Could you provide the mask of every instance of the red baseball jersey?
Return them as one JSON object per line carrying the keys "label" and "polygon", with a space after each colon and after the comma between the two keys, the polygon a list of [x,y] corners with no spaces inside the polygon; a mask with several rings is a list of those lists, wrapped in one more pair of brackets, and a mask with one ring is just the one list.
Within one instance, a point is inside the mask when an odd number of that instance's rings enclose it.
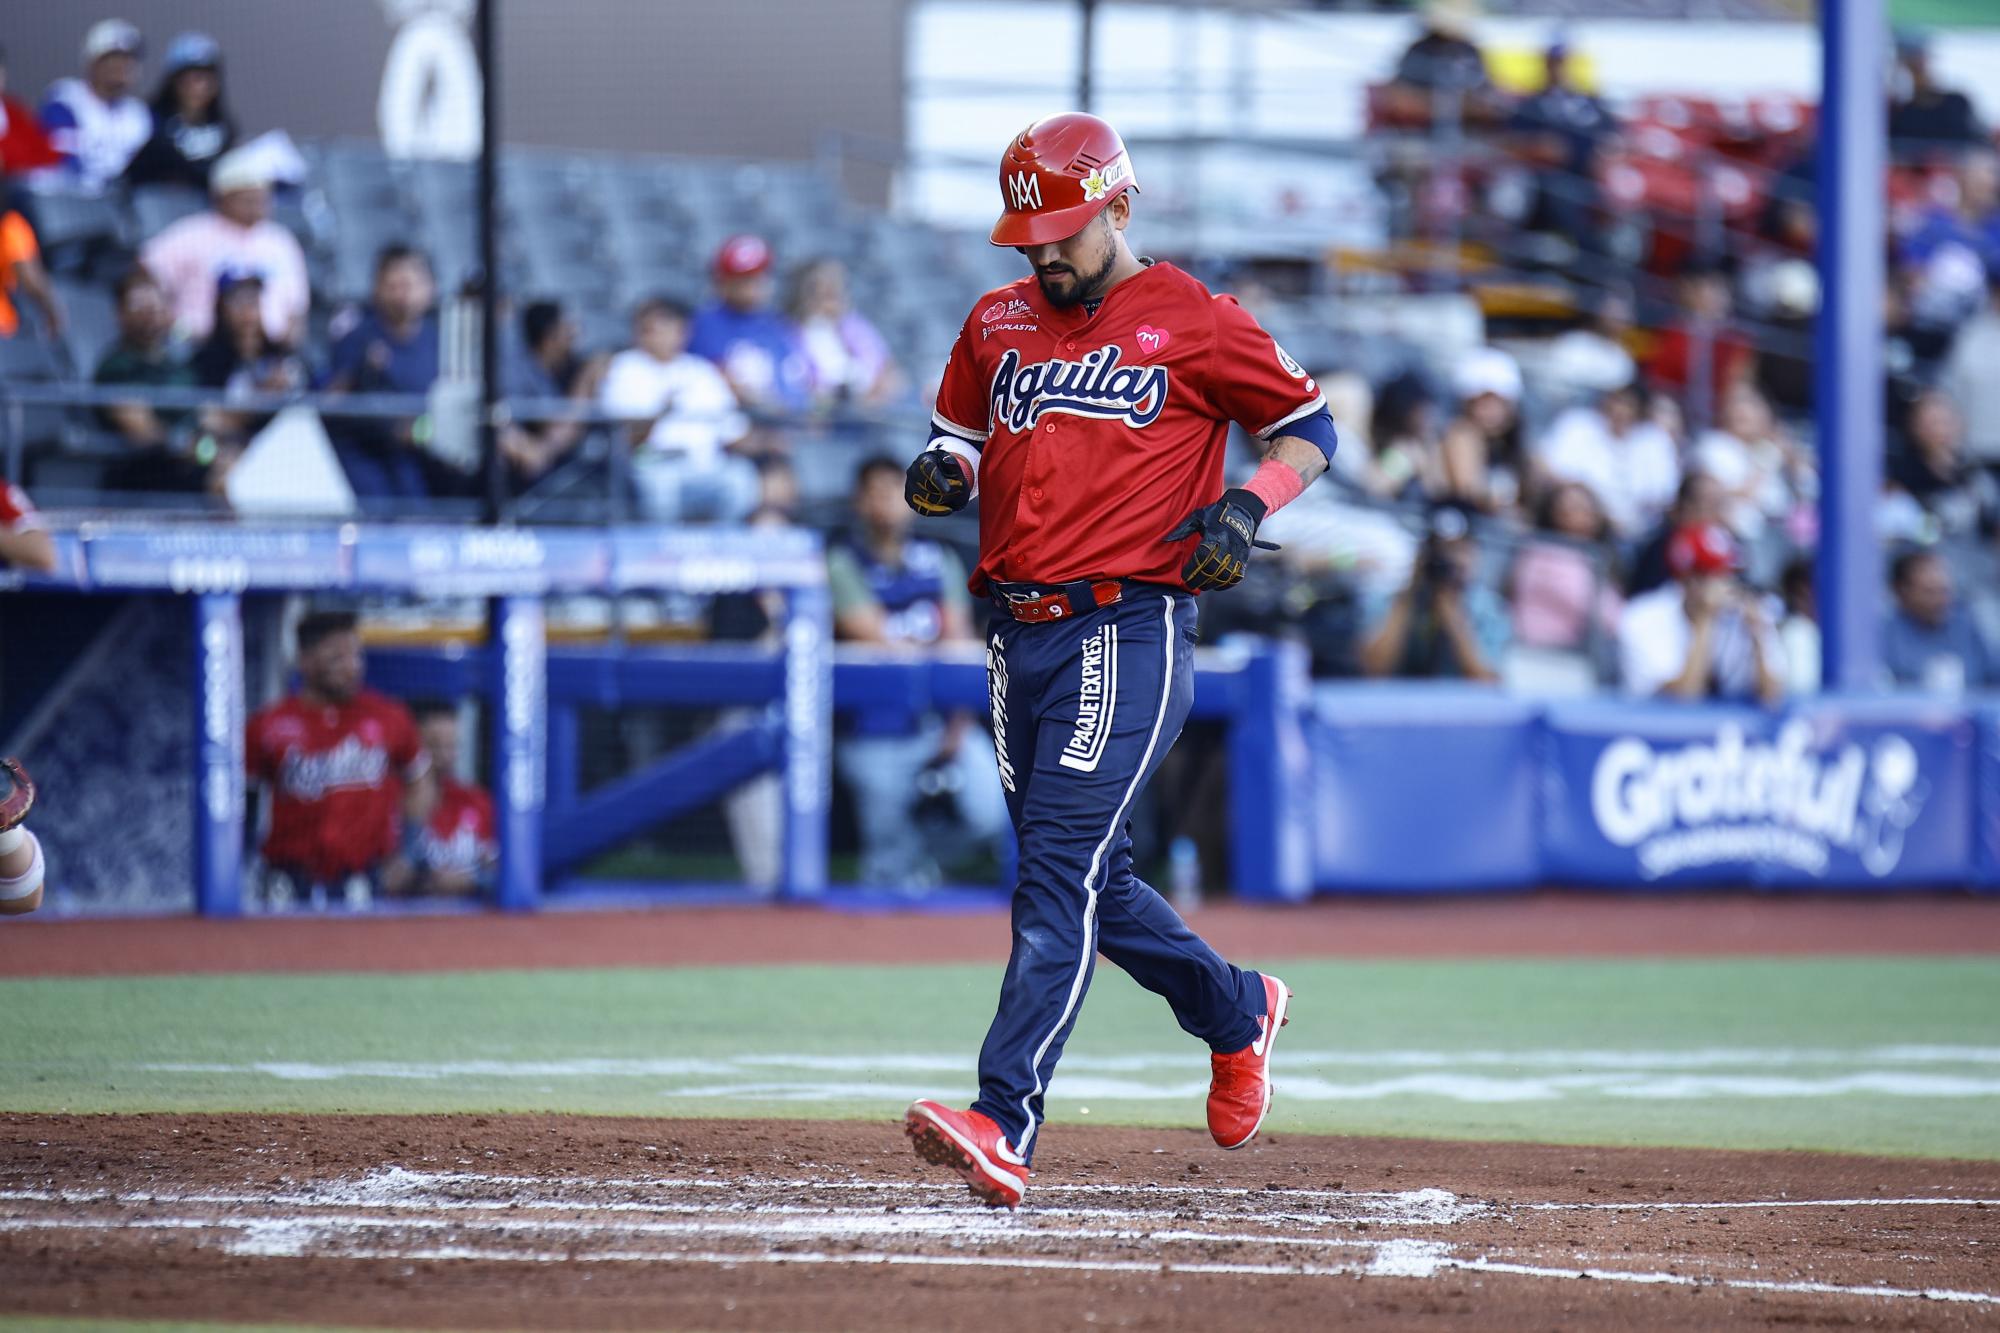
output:
{"label": "red baseball jersey", "polygon": [[490,795],[479,787],[440,777],[438,801],[420,838],[423,863],[433,869],[478,873],[498,858],[495,816]]}
{"label": "red baseball jersey", "polygon": [[1265,440],[1326,406],[1317,384],[1231,296],[1219,296],[1170,263],[1150,263],[1143,271],[1111,287],[1096,311],[1050,306],[1032,275],[982,296],[959,332],[941,383],[933,420],[936,443],[969,460],[980,496],[981,552],[969,586],[983,593],[989,580],[1058,583],[1084,578],[1126,578],[1183,587],[1179,569],[1197,537],[1169,544],[1161,538],[1190,513],[1220,497],[1230,421]]}
{"label": "red baseball jersey", "polygon": [[325,882],[372,869],[397,849],[400,839],[401,801],[407,784],[427,772],[428,760],[411,714],[400,702],[364,689],[342,705],[314,705],[292,696],[264,708],[247,724],[246,767],[251,778],[269,786],[273,794],[269,832],[263,854],[271,865],[300,869]]}
{"label": "red baseball jersey", "polygon": [[0,529],[12,533],[37,529],[42,526],[37,512],[24,491],[12,483],[0,482]]}

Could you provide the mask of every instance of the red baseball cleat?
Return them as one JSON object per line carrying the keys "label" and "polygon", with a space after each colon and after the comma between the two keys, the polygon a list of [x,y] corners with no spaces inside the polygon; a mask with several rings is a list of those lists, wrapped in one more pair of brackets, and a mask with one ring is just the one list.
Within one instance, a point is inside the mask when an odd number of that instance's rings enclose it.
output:
{"label": "red baseball cleat", "polygon": [[1244,1049],[1229,1054],[1211,1053],[1212,1079],[1207,1104],[1207,1120],[1214,1142],[1229,1151],[1247,1145],[1256,1135],[1272,1102],[1272,1085],[1269,1074],[1271,1054],[1278,1030],[1288,1022],[1287,1012],[1291,990],[1279,979],[1266,975],[1262,977],[1267,999],[1267,1015],[1259,1021],[1263,1025],[1259,1037]]}
{"label": "red baseball cleat", "polygon": [[914,1101],[905,1114],[905,1131],[919,1156],[932,1164],[951,1168],[964,1179],[973,1193],[989,1206],[1013,1209],[1020,1204],[1029,1174],[995,1122],[981,1112],[953,1110],[929,1099]]}

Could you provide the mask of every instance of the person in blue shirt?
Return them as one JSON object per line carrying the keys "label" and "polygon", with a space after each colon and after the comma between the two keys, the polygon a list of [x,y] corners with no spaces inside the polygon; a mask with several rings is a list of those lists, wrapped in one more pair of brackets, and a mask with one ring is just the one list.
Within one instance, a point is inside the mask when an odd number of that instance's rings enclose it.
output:
{"label": "person in blue shirt", "polygon": [[1952,697],[2000,686],[2000,661],[1965,609],[1957,604],[1950,570],[1936,550],[1921,549],[1903,552],[1892,562],[1891,583],[1896,604],[1883,629],[1883,664],[1896,685]]}
{"label": "person in blue shirt", "polygon": [[755,235],[738,235],[724,242],[714,261],[717,299],[701,308],[694,317],[688,350],[717,364],[741,403],[754,410],[783,413],[805,412],[812,404],[812,371],[794,326],[774,306],[773,255],[767,243]]}
{"label": "person in blue shirt", "polygon": [[[835,753],[840,772],[853,793],[862,846],[861,875],[866,883],[915,893],[939,882],[940,870],[917,806],[929,796],[948,796],[964,841],[993,843],[1002,829],[1006,809],[996,767],[982,735],[968,715],[909,717],[898,709],[855,717]],[[904,464],[890,457],[865,460],[858,471],[853,492],[854,527],[829,544],[828,565],[836,635],[842,642],[873,645],[886,651],[927,652],[950,647],[978,651],[964,564],[947,544],[909,535],[915,516],[903,499]]]}
{"label": "person in blue shirt", "polygon": [[[335,338],[321,387],[327,393],[429,394],[440,370],[440,333],[435,309],[436,285],[427,255],[409,246],[394,244],[384,247],[377,259],[371,300]],[[336,452],[357,496],[366,499],[420,499],[430,497],[437,468],[427,461],[428,415],[403,419],[355,418],[330,422]]]}

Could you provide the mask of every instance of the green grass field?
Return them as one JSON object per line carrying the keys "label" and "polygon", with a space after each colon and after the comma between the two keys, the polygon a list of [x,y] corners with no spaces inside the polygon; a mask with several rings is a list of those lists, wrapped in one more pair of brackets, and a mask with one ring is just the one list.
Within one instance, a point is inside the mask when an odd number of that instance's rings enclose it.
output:
{"label": "green grass field", "polygon": [[[892,1118],[913,1095],[967,1096],[975,1053],[997,990],[997,966],[753,968],[0,981],[11,1036],[0,1050],[0,1109],[19,1111],[551,1112]],[[1271,1130],[1599,1143],[1816,1149],[2000,1159],[2000,961],[1977,959],[1728,960],[1724,961],[1293,962],[1274,968],[1299,994],[1280,1049],[1280,1099]],[[1048,1099],[1054,1120],[1198,1126],[1206,1074],[1203,1048],[1181,1034],[1160,1002],[1103,967]]]}

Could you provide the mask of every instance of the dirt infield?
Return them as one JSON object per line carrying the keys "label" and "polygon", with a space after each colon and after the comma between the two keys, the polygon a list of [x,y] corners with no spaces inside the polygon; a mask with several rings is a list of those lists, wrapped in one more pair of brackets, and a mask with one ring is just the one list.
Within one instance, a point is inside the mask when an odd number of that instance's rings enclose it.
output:
{"label": "dirt infield", "polygon": [[989,1328],[1003,1304],[1009,1323],[1031,1327],[1770,1327],[1990,1328],[2000,1316],[2000,1165],[1802,1155],[1488,1145],[1282,1136],[1224,1155],[1196,1132],[1051,1128],[1027,1206],[1016,1216],[977,1209],[959,1187],[919,1168],[893,1123],[699,1122],[526,1117],[390,1118],[223,1116],[0,1117],[0,1287],[8,1313],[474,1328]]}
{"label": "dirt infield", "polygon": [[[396,971],[510,968],[818,963],[914,963],[1004,961],[1010,941],[1004,912],[865,912],[751,906],[614,912],[202,920],[193,917],[91,920],[20,919],[0,926],[0,977],[273,971]],[[1296,957],[1685,956],[1836,954],[1975,954],[2000,952],[2000,897],[1905,895],[1880,897],[1696,895],[1648,898],[1550,892],[1522,897],[1321,901],[1292,908],[1213,906],[1192,916],[1192,924],[1227,956],[1261,959]]]}

